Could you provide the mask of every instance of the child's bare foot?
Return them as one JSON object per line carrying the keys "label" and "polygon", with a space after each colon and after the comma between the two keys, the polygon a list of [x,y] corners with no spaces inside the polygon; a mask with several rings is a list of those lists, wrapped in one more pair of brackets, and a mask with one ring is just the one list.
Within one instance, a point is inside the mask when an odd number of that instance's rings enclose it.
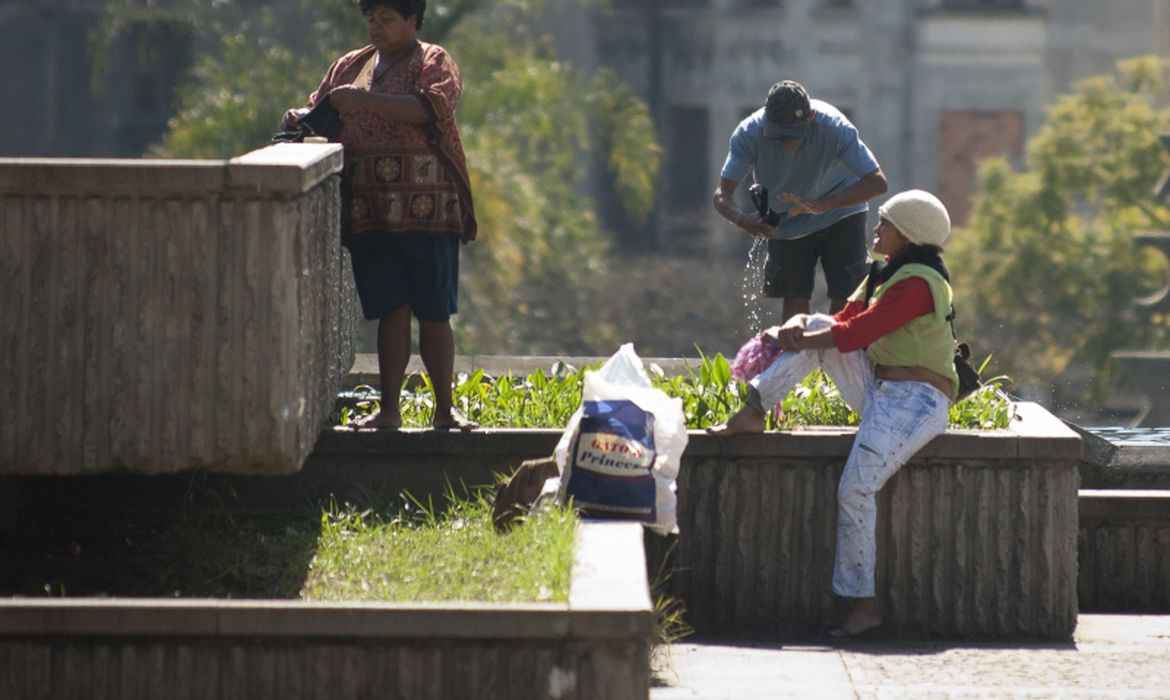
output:
{"label": "child's bare foot", "polygon": [[765,415],[751,406],[744,406],[723,425],[706,429],[709,434],[720,436],[729,436],[747,433],[762,433],[765,427]]}
{"label": "child's bare foot", "polygon": [[458,430],[462,432],[468,432],[479,428],[478,424],[468,419],[458,411],[452,408],[445,416],[437,412],[432,424],[433,429],[439,431]]}

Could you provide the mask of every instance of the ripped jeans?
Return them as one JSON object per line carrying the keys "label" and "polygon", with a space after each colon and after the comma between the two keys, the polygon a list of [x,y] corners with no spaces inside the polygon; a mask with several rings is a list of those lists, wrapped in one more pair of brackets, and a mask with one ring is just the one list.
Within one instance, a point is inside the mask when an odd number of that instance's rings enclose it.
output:
{"label": "ripped jeans", "polygon": [[[919,450],[947,427],[950,399],[928,383],[910,381],[885,381],[877,378],[864,351],[842,353],[834,349],[783,352],[767,369],[750,382],[760,396],[764,410],[769,410],[812,370],[822,368],[832,379],[848,405],[861,416],[861,422],[838,487],[838,512],[836,550],[832,585],[834,593],[845,597],[866,598],[875,596],[877,492]],[[833,322],[830,316],[817,314],[810,317],[805,329],[813,331],[828,327]]]}

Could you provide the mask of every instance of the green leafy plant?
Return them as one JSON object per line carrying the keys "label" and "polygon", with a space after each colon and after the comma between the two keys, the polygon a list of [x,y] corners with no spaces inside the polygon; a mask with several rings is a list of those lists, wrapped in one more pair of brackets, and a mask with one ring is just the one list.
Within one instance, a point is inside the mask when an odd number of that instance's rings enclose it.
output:
{"label": "green leafy plant", "polygon": [[957,232],[947,252],[963,317],[961,332],[996,352],[998,364],[1018,382],[1053,387],[1060,405],[1102,398],[1110,383],[1111,353],[1122,348],[1170,348],[1170,316],[1154,314],[1145,319],[1124,312],[1134,299],[1159,289],[1166,272],[1166,259],[1146,254],[1132,244],[1134,233],[1170,228],[1170,206],[1151,197],[1151,189],[1170,165],[1170,157],[1158,141],[1159,134],[1170,130],[1170,109],[1166,106],[1170,61],[1150,55],[1118,63],[1116,71],[1079,82],[1049,108],[1044,123],[1028,141],[1026,162],[1018,170],[1004,158],[989,159],[981,165],[972,216],[966,228]]}
{"label": "green leafy plant", "polygon": [[[490,377],[481,370],[457,377],[453,393],[454,403],[466,416],[486,427],[563,428],[580,405],[585,369],[559,363],[548,372],[538,371],[523,377]],[[730,364],[722,354],[707,356],[699,349],[699,361],[685,374],[668,377],[659,366],[652,364],[647,369],[654,386],[681,400],[688,428],[701,430],[727,421],[747,399],[748,387],[732,379]],[[782,415],[768,414],[768,429],[787,429],[813,425],[846,426],[858,425],[858,415],[849,409],[830,377],[818,370],[811,373],[781,401]],[[1007,428],[1011,415],[1011,401],[1002,390],[1008,379],[1002,376],[986,381],[984,387],[950,408],[950,427],[985,430]],[[400,404],[405,427],[424,427],[430,424],[434,403],[431,381],[424,373],[418,385],[403,392]],[[361,387],[342,395],[337,424],[351,426],[380,408],[380,398],[373,388]],[[991,357],[986,358],[980,370],[985,371]]]}

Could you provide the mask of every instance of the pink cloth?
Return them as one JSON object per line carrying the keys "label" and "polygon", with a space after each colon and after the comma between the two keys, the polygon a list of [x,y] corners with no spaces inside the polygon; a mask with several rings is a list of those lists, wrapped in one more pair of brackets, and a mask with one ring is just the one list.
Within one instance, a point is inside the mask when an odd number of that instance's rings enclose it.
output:
{"label": "pink cloth", "polygon": [[773,342],[764,338],[763,334],[758,334],[750,339],[740,348],[731,364],[732,376],[739,381],[748,382],[773,363],[782,350]]}

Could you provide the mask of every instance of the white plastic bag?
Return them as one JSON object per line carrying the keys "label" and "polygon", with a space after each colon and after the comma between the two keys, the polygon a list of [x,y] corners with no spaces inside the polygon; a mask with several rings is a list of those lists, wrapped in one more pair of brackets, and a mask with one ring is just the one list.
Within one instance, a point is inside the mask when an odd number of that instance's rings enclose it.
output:
{"label": "white plastic bag", "polygon": [[569,499],[593,516],[638,520],[662,535],[677,531],[675,483],[688,439],[681,399],[668,397],[664,392],[653,387],[632,344],[626,343],[597,372],[587,372],[584,381],[582,405],[570,420],[553,454],[561,473],[558,496],[562,503]]}

